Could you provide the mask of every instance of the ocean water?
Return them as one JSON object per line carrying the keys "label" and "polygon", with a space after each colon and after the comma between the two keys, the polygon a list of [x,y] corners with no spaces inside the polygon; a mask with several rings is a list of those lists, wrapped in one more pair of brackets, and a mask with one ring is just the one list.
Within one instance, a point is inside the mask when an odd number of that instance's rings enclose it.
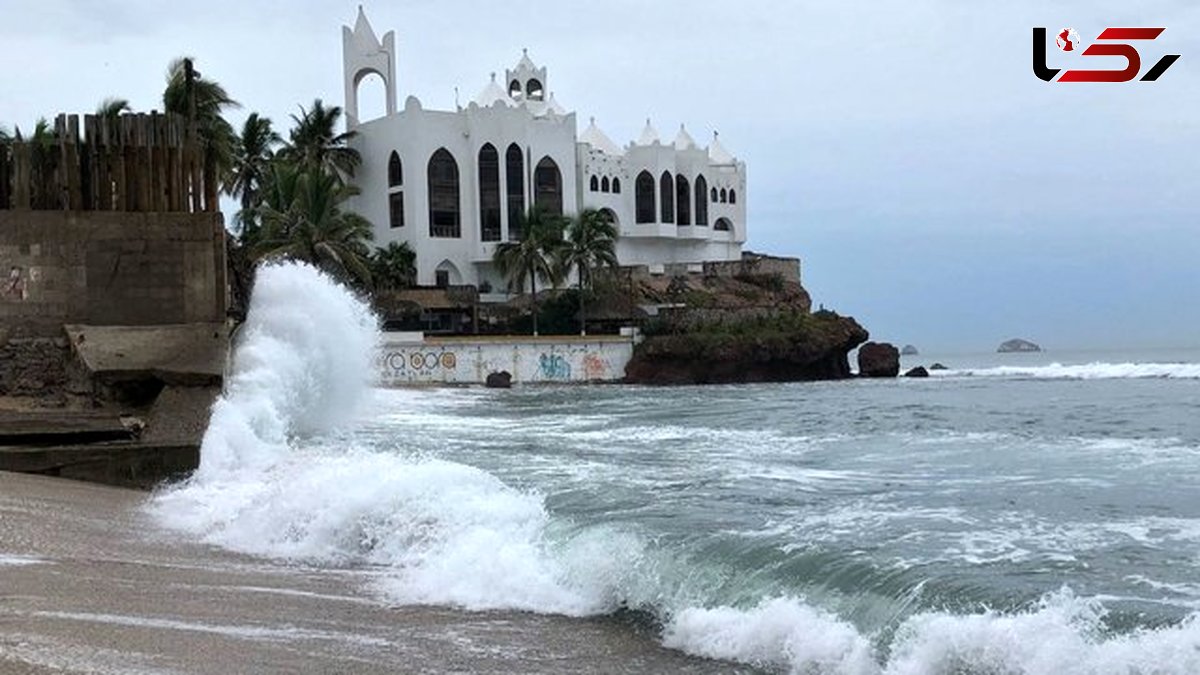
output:
{"label": "ocean water", "polygon": [[370,568],[369,590],[388,603],[582,616],[609,615],[679,651],[775,672],[849,674],[1185,674],[1200,668],[1200,353],[919,356],[912,365],[940,360],[952,368],[929,379],[655,389],[623,386],[394,390],[372,388],[373,319],[356,300],[309,268],[291,265],[263,269],[227,384],[204,440],[201,470],[188,482],[158,494],[147,509],[178,535],[250,554],[337,568]]}

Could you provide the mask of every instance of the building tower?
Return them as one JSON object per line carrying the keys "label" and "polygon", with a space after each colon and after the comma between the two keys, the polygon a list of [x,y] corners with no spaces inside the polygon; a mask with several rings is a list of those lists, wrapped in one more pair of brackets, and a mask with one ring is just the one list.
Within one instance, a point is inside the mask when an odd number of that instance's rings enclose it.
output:
{"label": "building tower", "polygon": [[508,95],[517,102],[527,101],[536,102],[544,102],[548,95],[547,71],[545,67],[539,68],[535,65],[528,55],[527,50],[523,50],[523,55],[514,70],[506,70],[506,80],[508,84]]}
{"label": "building tower", "polygon": [[353,29],[343,25],[343,51],[345,94],[345,109],[347,129],[351,130],[359,125],[358,89],[362,79],[372,74],[378,75],[384,81],[386,101],[386,114],[390,116],[396,113],[396,63],[394,31],[389,31],[380,42],[366,18],[361,5],[359,5],[357,18]]}

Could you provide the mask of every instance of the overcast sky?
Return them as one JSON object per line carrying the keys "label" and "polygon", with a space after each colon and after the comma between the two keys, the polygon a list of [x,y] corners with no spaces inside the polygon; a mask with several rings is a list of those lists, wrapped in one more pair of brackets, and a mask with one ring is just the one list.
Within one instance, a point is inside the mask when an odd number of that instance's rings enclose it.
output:
{"label": "overcast sky", "polygon": [[[647,116],[668,140],[683,122],[700,143],[717,128],[725,145],[749,166],[749,249],[803,258],[805,282],[817,302],[859,318],[876,338],[938,350],[987,350],[1014,335],[1034,339],[1049,348],[1200,347],[1200,5],[1192,0],[1067,2],[912,0],[877,2],[724,2],[408,0],[365,4],[376,32],[397,31],[400,100],[415,94],[427,107],[452,108],[457,85],[466,103],[488,82],[489,73],[514,65],[524,47],[548,72],[548,87],[585,127],[590,116],[620,145],[636,138]],[[166,65],[174,56],[193,55],[202,74],[217,79],[244,105],[235,121],[256,110],[286,128],[290,114],[315,97],[342,104],[341,25],[354,23],[357,2],[336,1],[162,3],[156,1],[0,0],[0,126],[30,128],[37,117],[61,111],[90,112],[104,96],[121,95],[142,111],[158,107]],[[1086,45],[1106,26],[1167,27],[1160,39],[1140,45],[1145,70],[1164,53],[1183,56],[1157,83],[1046,84],[1031,74],[1031,28],[1076,28]],[[1051,67],[1121,67],[1121,60],[1064,54],[1050,45]],[[363,93],[365,110],[382,109],[382,87]]]}

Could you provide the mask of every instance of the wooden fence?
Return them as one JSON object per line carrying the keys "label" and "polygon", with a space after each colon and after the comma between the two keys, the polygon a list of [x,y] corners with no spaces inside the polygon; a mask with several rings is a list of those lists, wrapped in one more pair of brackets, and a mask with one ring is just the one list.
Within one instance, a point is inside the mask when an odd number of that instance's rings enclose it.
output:
{"label": "wooden fence", "polygon": [[148,114],[126,114],[115,117],[83,115],[81,128],[79,115],[58,115],[52,134],[0,143],[0,210],[45,210],[155,212],[214,212],[219,210],[215,161],[208,155],[184,116],[153,112]]}

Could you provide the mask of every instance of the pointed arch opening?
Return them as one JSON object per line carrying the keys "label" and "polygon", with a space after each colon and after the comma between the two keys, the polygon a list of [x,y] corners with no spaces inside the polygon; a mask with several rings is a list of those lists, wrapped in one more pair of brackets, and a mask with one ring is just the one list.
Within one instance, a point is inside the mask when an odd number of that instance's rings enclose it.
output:
{"label": "pointed arch opening", "polygon": [[488,142],[480,149],[478,158],[479,192],[481,239],[485,242],[495,242],[501,240],[501,208],[500,166],[498,150]]}
{"label": "pointed arch opening", "polygon": [[611,193],[611,186],[610,179],[606,176],[601,179],[600,186],[600,191],[603,193]]}
{"label": "pointed arch opening", "polygon": [[388,166],[388,184],[389,188],[399,187],[403,186],[403,172],[401,159],[397,152],[393,151],[390,156]]}
{"label": "pointed arch opening", "polygon": [[537,78],[532,78],[527,82],[526,89],[526,94],[530,100],[537,101],[543,101],[545,96],[543,84]]}
{"label": "pointed arch opening", "polygon": [[676,223],[681,226],[686,226],[691,225],[691,187],[689,182],[685,176],[678,174],[675,179],[676,195]]}
{"label": "pointed arch opening", "polygon": [[711,190],[711,201],[714,203],[718,203],[719,201],[718,189],[714,186]]}
{"label": "pointed arch opening", "polygon": [[614,177],[612,180],[612,193],[617,194],[621,194],[621,183],[619,177]]}
{"label": "pointed arch opening", "polygon": [[457,267],[450,260],[446,259],[441,262],[435,270],[435,283],[437,287],[442,288],[464,284],[463,276]]}
{"label": "pointed arch opening", "polygon": [[446,148],[440,148],[431,157],[428,164],[428,185],[430,236],[441,238],[461,238],[460,181],[458,165],[452,154]]}
{"label": "pointed arch opening", "polygon": [[695,224],[698,226],[708,226],[708,190],[706,178],[702,175],[698,175],[696,179],[694,188],[695,192]]}
{"label": "pointed arch opening", "polygon": [[600,184],[598,176],[592,176],[590,180],[590,192],[596,192],[600,191]]}
{"label": "pointed arch opening", "polygon": [[[521,239],[521,231],[520,224],[526,210],[524,166],[524,156],[519,146],[515,142],[506,149],[506,195],[509,231],[509,241],[515,241]],[[514,81],[519,89],[519,82]]]}
{"label": "pointed arch opening", "polygon": [[522,83],[518,80],[515,79],[510,82],[508,95],[515,100],[522,98],[523,92]]}
{"label": "pointed arch opening", "polygon": [[535,197],[534,201],[536,206],[552,216],[563,216],[563,201],[561,172],[554,160],[547,156],[541,159],[535,169],[534,175]]}
{"label": "pointed arch opening", "polygon": [[620,223],[616,212],[609,208],[603,208],[598,211],[619,231]]}
{"label": "pointed arch opening", "polygon": [[636,220],[637,224],[654,223],[656,219],[655,180],[648,171],[642,171],[635,180],[635,202]]}
{"label": "pointed arch opening", "polygon": [[665,223],[673,223],[675,219],[675,207],[674,200],[675,184],[670,172],[664,172],[660,178],[660,212],[660,222]]}
{"label": "pointed arch opening", "polygon": [[728,192],[726,188],[720,188],[720,203],[728,203]]}
{"label": "pointed arch opening", "polygon": [[737,195],[736,190],[730,188],[729,195],[729,204],[737,204]]}

